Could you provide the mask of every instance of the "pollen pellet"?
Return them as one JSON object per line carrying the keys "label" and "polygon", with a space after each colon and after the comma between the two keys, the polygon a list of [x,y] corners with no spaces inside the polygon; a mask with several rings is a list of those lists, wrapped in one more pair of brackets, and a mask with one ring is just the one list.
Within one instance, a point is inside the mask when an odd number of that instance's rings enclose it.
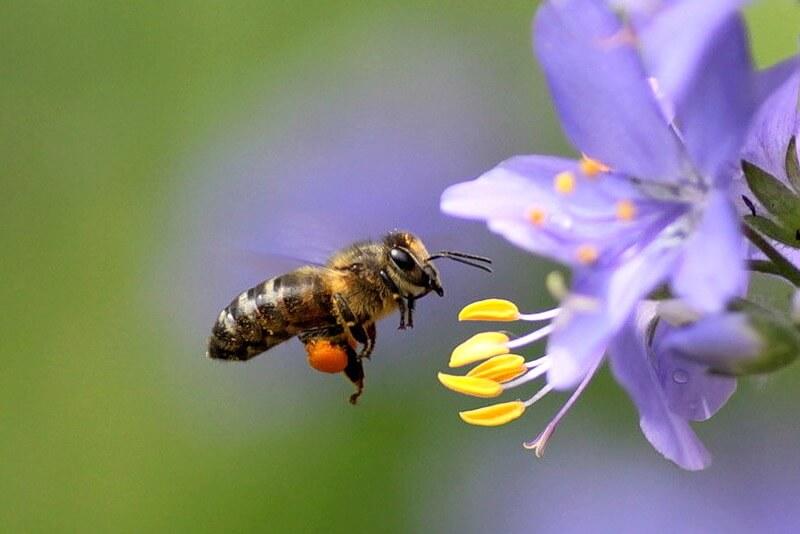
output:
{"label": "pollen pellet", "polygon": [[565,195],[571,194],[574,190],[576,186],[576,182],[575,175],[569,171],[564,171],[557,174],[554,178],[554,188],[556,192]]}
{"label": "pollen pellet", "polygon": [[319,371],[329,373],[337,373],[343,371],[347,364],[348,358],[346,348],[340,345],[334,344],[327,340],[321,339],[322,340],[312,341],[306,344],[309,365],[313,368]]}

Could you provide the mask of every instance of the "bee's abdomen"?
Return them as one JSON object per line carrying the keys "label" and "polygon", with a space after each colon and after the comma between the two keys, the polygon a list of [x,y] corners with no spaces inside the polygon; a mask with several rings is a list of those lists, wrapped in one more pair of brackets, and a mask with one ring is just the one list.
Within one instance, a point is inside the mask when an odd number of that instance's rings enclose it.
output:
{"label": "bee's abdomen", "polygon": [[247,360],[296,335],[305,328],[306,323],[318,322],[321,316],[329,312],[328,302],[317,294],[322,288],[320,278],[302,271],[296,271],[264,282],[242,293],[220,312],[209,339],[208,356],[215,359]]}

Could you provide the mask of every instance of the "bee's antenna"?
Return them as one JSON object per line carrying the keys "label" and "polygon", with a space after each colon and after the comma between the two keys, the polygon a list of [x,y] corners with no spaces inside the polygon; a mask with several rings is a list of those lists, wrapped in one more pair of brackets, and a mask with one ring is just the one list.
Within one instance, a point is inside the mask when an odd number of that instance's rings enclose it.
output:
{"label": "bee's antenna", "polygon": [[478,262],[488,263],[491,264],[492,260],[486,257],[454,251],[440,251],[428,257],[426,263],[435,259],[442,258],[446,258],[464,264],[471,266],[490,273],[493,272],[491,268]]}

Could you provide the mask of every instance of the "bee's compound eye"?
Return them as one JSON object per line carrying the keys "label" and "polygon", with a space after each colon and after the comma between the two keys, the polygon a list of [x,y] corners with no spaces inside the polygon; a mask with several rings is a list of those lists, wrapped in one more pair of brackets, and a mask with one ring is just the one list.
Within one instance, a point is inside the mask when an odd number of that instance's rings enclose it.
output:
{"label": "bee's compound eye", "polygon": [[319,371],[329,373],[337,373],[343,371],[347,365],[348,358],[347,351],[345,347],[327,340],[322,339],[311,341],[306,344],[309,365],[313,368]]}
{"label": "bee's compound eye", "polygon": [[399,268],[404,271],[409,271],[413,269],[416,265],[416,264],[410,254],[406,251],[400,248],[392,248],[390,251],[390,255],[393,261],[397,266]]}

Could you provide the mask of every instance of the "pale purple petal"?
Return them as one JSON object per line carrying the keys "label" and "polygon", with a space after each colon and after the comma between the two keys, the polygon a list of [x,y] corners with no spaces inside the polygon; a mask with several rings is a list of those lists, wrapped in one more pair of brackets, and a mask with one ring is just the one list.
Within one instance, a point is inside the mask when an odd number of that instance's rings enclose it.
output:
{"label": "pale purple petal", "polygon": [[[656,356],[655,363],[656,371],[672,412],[689,420],[700,421],[706,420],[715,414],[728,400],[736,389],[736,378],[710,373],[708,365],[682,358],[678,352],[665,346],[663,341],[675,330],[661,321],[658,327],[652,345],[652,351]],[[727,340],[722,340],[723,332],[710,331],[700,342],[726,344]]]}
{"label": "pale purple petal", "polygon": [[[448,214],[487,221],[490,229],[523,249],[552,258],[568,265],[580,265],[581,250],[590,245],[598,257],[597,265],[618,261],[616,257],[636,243],[656,233],[686,209],[685,204],[651,199],[643,193],[638,184],[626,177],[613,173],[590,177],[583,174],[577,162],[560,158],[531,155],[515,157],[503,162],[477,179],[451,186],[441,196],[441,210]],[[568,193],[558,192],[554,186],[556,175],[568,171],[574,178],[574,188]],[[617,212],[621,201],[635,207],[635,217],[621,219]],[[540,212],[540,222],[531,221],[531,212]]]}
{"label": "pale purple petal", "polygon": [[656,241],[632,257],[625,263],[615,268],[577,273],[571,296],[563,304],[563,311],[555,322],[555,329],[549,339],[548,352],[552,357],[552,364],[548,376],[548,383],[557,389],[571,389],[582,379],[591,366],[595,353],[603,351],[639,301],[663,281],[673,269],[680,252],[679,247]]}
{"label": "pale purple petal", "polygon": [[460,217],[483,220],[494,219],[521,219],[527,210],[538,201],[546,204],[555,196],[552,190],[554,176],[561,171],[574,168],[576,164],[575,160],[546,156],[518,156],[503,162],[477,179],[448,187],[441,196],[440,207],[444,213]]}
{"label": "pale purple petal", "polygon": [[[786,184],[788,180],[785,169],[785,156],[790,137],[797,134],[800,129],[800,113],[798,113],[798,91],[800,87],[800,72],[796,71],[793,75],[786,79],[763,103],[753,118],[742,153],[742,158],[762,168]],[[743,178],[740,183],[744,182]]]}
{"label": "pale purple petal", "polygon": [[708,316],[688,326],[674,329],[665,335],[661,344],[662,350],[670,351],[712,368],[716,366],[723,367],[735,361],[748,361],[760,354],[763,344],[756,332],[749,324],[746,315],[739,313],[722,313]]}
{"label": "pale purple petal", "polygon": [[747,275],[742,262],[746,248],[740,231],[738,218],[734,208],[724,191],[712,191],[708,196],[706,206],[698,225],[691,233],[684,245],[682,259],[672,279],[672,288],[677,294],[698,311],[710,313],[720,311],[732,297],[740,294],[746,289]]}
{"label": "pale purple petal", "polygon": [[628,393],[639,411],[641,429],[652,446],[670,460],[687,470],[698,470],[706,468],[711,462],[711,456],[685,419],[671,411],[668,398],[654,369],[647,351],[644,338],[637,330],[635,323],[631,319],[616,337],[609,350],[612,374]]}
{"label": "pale purple petal", "polygon": [[800,69],[800,56],[796,55],[770,67],[763,69],[757,73],[755,82],[757,98],[759,105],[772,95],[790,77],[796,74]]}
{"label": "pale purple petal", "polygon": [[695,166],[706,179],[730,180],[729,165],[736,157],[756,102],[751,63],[744,24],[737,10],[743,2],[738,0],[678,1],[659,12],[640,34],[643,54],[649,71],[657,81],[658,89],[674,107],[676,122]]}
{"label": "pale purple petal", "polygon": [[651,88],[636,49],[627,37],[618,18],[604,3],[590,0],[567,0],[541,4],[534,22],[534,40],[536,53],[545,72],[557,111],[566,134],[577,149],[619,171],[645,180],[676,181],[682,173],[682,155],[678,140],[666,123]]}

